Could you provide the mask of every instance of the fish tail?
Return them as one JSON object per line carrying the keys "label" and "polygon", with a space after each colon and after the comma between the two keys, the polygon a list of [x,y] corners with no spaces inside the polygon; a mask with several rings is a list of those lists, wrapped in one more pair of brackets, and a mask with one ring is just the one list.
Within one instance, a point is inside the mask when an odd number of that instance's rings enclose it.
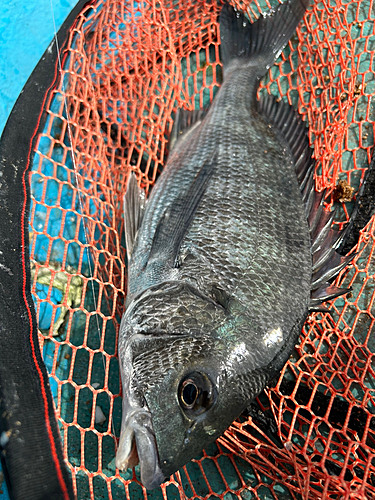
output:
{"label": "fish tail", "polygon": [[250,62],[252,68],[256,70],[258,79],[263,77],[282,51],[295,31],[309,4],[309,0],[289,0],[259,17],[257,21],[251,23],[245,15],[237,11],[227,3],[223,6],[220,16],[221,54],[224,70],[235,61],[241,60],[241,65]]}

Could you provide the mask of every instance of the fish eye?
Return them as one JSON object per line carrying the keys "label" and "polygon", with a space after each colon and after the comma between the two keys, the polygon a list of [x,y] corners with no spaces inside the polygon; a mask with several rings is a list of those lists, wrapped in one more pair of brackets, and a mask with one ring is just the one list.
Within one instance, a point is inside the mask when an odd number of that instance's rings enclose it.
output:
{"label": "fish eye", "polygon": [[198,388],[193,381],[188,379],[183,384],[183,386],[181,392],[181,399],[182,403],[187,407],[185,408],[191,408],[194,404],[197,398],[199,390]]}
{"label": "fish eye", "polygon": [[179,384],[178,394],[180,406],[189,417],[197,416],[211,407],[216,398],[216,392],[213,384],[207,375],[199,372],[193,372],[184,377]]}

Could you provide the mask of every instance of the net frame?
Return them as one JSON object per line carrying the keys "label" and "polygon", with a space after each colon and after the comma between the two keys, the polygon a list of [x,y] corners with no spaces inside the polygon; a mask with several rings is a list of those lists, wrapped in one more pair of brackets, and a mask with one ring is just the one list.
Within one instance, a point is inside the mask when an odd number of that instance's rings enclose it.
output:
{"label": "net frame", "polygon": [[[140,496],[196,497],[281,498],[370,498],[374,496],[373,471],[373,346],[371,335],[373,324],[373,269],[374,219],[362,231],[353,267],[339,275],[341,286],[353,286],[352,295],[331,302],[332,315],[314,314],[308,318],[293,356],[284,368],[277,384],[258,399],[259,408],[275,417],[281,448],[274,435],[252,420],[238,421],[216,443],[155,492],[146,492],[140,485],[138,471],[120,473],[114,469],[115,436],[119,436],[120,389],[118,380],[117,339],[126,286],[126,263],[121,202],[130,170],[135,172],[148,193],[163,165],[168,148],[168,139],[177,107],[205,107],[214,96],[221,82],[217,18],[220,6],[212,2],[146,2],[140,3],[98,2],[82,13],[70,35],[69,50],[65,55],[60,83],[46,103],[48,119],[38,142],[31,177],[32,192],[30,250],[34,294],[44,358],[50,375],[64,448],[78,498],[116,498]],[[371,98],[375,91],[372,72],[374,37],[372,2],[338,2],[314,2],[288,46],[262,83],[260,92],[268,91],[288,100],[310,124],[309,135],[317,160],[316,189],[327,187],[332,195],[339,179],[344,179],[357,190],[370,159],[373,136],[373,110]],[[347,403],[347,419],[332,424],[331,408],[342,399]],[[253,19],[266,7],[265,3],[237,3],[238,8],[246,8]],[[363,429],[352,430],[351,416],[360,409],[365,422]],[[316,395],[323,394],[329,402],[323,415],[317,414]],[[108,418],[104,424],[95,423],[95,407],[100,406]],[[352,207],[344,203],[337,222],[342,227]],[[286,393],[282,381],[294,381],[294,390]],[[304,389],[305,401],[297,392]],[[74,147],[74,167],[70,146]]]}

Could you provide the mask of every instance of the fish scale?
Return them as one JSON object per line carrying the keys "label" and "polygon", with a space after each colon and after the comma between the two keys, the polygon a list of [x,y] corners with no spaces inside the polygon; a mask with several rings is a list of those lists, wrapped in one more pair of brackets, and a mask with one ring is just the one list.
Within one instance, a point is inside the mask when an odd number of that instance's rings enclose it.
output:
{"label": "fish scale", "polygon": [[322,302],[348,291],[330,285],[328,281],[350,262],[351,257],[341,258],[334,250],[342,235],[330,231],[331,217],[322,207],[324,196],[316,195],[313,188],[314,165],[305,126],[290,106],[271,97],[255,99],[259,81],[293,33],[308,4],[308,0],[290,0],[251,25],[245,16],[224,5],[220,18],[221,48],[224,70],[223,84],[208,111],[178,111],[171,137],[171,149],[167,163],[146,204],[134,176],[130,177],[124,202],[126,243],[129,258],[127,307],[120,326],[119,353],[123,390],[122,430],[116,458],[116,466],[123,469],[133,464],[134,456],[139,456],[142,483],[151,489],[181,467],[221,434],[275,376],[291,355],[310,307],[320,309]]}
{"label": "fish scale", "polygon": [[[208,265],[208,269],[190,259],[191,271],[186,260],[180,272],[169,271],[167,276],[159,274],[155,277],[150,273],[140,271],[135,259],[130,270],[130,292],[134,295],[151,285],[172,278],[190,280],[197,276],[197,264],[201,283],[208,285],[213,281],[228,287],[230,292],[240,291],[242,300],[247,301],[249,284],[243,279],[248,267],[258,268],[261,273],[266,265],[271,275],[280,265],[285,276],[295,266],[290,254],[303,240],[302,251],[298,262],[305,264],[305,280],[311,276],[311,255],[309,245],[310,238],[302,201],[299,192],[299,188],[293,168],[290,153],[276,156],[271,151],[280,148],[280,139],[276,139],[266,124],[261,131],[251,127],[250,112],[244,106],[237,114],[245,125],[241,134],[235,136],[235,145],[230,140],[233,134],[230,127],[220,126],[226,122],[233,122],[233,110],[227,108],[226,104],[222,105],[223,99],[218,99],[215,103],[215,112],[208,116],[194,134],[198,139],[195,149],[202,152],[199,157],[186,152],[187,158],[177,150],[170,160],[175,165],[160,191],[165,195],[150,199],[147,212],[154,215],[148,224],[147,219],[141,229],[135,251],[142,255],[147,254],[150,248],[157,221],[161,214],[159,206],[167,207],[174,202],[174,198],[178,193],[177,186],[181,189],[189,185],[203,159],[208,156],[203,146],[207,135],[213,137],[209,151],[211,155],[217,146],[219,151],[218,162],[213,178],[181,247],[180,254],[186,258],[192,246],[195,258],[203,257]],[[232,161],[233,150],[236,156],[240,155],[245,168],[239,169]],[[237,83],[228,83],[228,94],[234,93]],[[264,147],[268,147],[269,164],[265,164]],[[179,169],[174,160],[177,155],[183,168]],[[233,179],[233,168],[238,170],[238,180]],[[286,190],[287,183],[294,184],[292,192]],[[309,294],[309,286],[304,286],[307,298]],[[249,143],[254,145],[252,152],[248,151]],[[132,273],[137,274],[137,280],[131,280]],[[286,224],[288,220],[288,233],[284,235]],[[301,292],[297,289],[296,293],[300,298]],[[226,198],[222,204],[223,192]],[[259,152],[255,149],[259,145]]]}
{"label": "fish scale", "polygon": [[[191,259],[181,267],[180,278],[188,280],[198,274],[202,284],[209,287],[211,282],[217,282],[246,303],[252,290],[259,287],[258,278],[265,274],[275,282],[274,276],[280,278],[280,288],[285,287],[282,293],[293,285],[296,277],[294,270],[303,262],[304,269],[302,289],[295,291],[299,301],[303,289],[307,297],[309,293],[311,270],[311,254],[309,246],[310,237],[295,175],[291,167],[291,157],[286,155],[270,156],[270,164],[265,165],[264,150],[264,136],[249,126],[250,119],[241,135],[241,140],[236,138],[236,143],[262,145],[260,152],[252,150],[250,154],[246,155],[247,148],[242,150],[243,168],[238,169],[239,183],[235,182],[231,173],[233,167],[230,162],[231,156],[231,147],[219,149],[224,152],[214,176],[218,180],[208,188],[181,248],[181,253],[187,255],[191,250],[197,259],[201,254],[208,265],[207,270],[199,260]],[[289,177],[290,184],[294,183],[294,193],[281,196]],[[300,251],[296,264],[291,256],[297,247]],[[268,140],[267,148],[273,139],[273,148],[281,143],[271,136]],[[293,272],[290,285],[285,278],[292,268]],[[230,133],[228,129],[220,130],[225,138]],[[274,299],[279,294],[279,290],[274,288],[269,292],[275,294]],[[224,186],[222,186],[222,178],[228,179]],[[224,143],[218,135],[218,144]],[[252,277],[250,280],[247,271],[251,272]],[[264,285],[265,280],[261,280],[260,286]],[[245,108],[243,112],[250,116]],[[270,130],[265,126],[265,132]],[[225,197],[222,203],[223,193]]]}

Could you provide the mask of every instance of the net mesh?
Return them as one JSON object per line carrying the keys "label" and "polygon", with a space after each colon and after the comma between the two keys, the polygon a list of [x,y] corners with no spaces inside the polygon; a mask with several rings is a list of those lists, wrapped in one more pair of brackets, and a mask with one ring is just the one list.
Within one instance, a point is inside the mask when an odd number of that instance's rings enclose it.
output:
{"label": "net mesh", "polygon": [[[309,315],[298,344],[275,386],[266,389],[256,402],[264,417],[236,420],[224,436],[155,491],[148,492],[140,485],[138,468],[121,473],[115,469],[114,456],[120,429],[121,403],[117,341],[126,288],[126,256],[123,224],[122,199],[130,171],[134,171],[147,193],[162,169],[168,149],[168,138],[178,106],[192,109],[208,105],[217,91],[222,80],[217,23],[220,5],[210,0],[98,1],[79,16],[64,54],[60,82],[47,103],[46,127],[39,138],[31,174],[30,249],[32,287],[38,318],[40,345],[49,374],[67,461],[78,499],[168,498],[317,499],[375,498],[374,320],[374,217],[362,232],[353,266],[337,279],[344,286],[353,286],[353,292],[330,303],[331,315],[319,313]],[[329,0],[312,2],[301,26],[262,83],[260,92],[268,91],[291,102],[309,124],[310,139],[317,161],[316,188],[327,187],[333,204],[338,181],[346,180],[357,191],[371,156],[375,116],[374,56],[375,52],[374,14],[372,1]],[[247,10],[252,20],[272,5],[267,2],[236,1],[237,7]],[[352,207],[351,201],[340,204],[337,224],[344,224]]]}

